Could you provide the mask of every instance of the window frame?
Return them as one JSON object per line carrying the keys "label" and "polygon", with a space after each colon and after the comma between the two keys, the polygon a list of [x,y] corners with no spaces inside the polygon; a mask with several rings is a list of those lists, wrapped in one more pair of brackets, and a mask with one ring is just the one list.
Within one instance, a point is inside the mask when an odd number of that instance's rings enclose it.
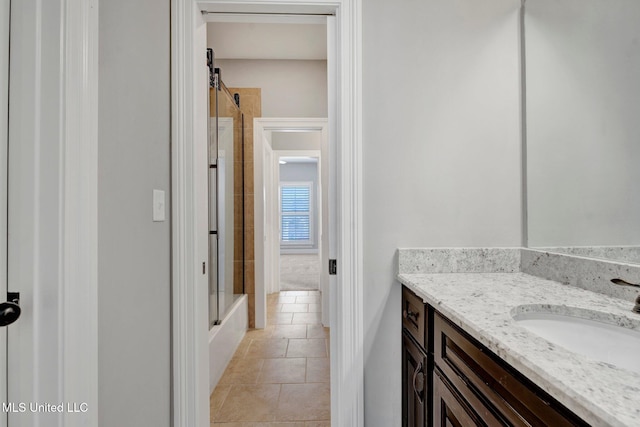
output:
{"label": "window frame", "polygon": [[[312,248],[315,244],[315,226],[314,213],[315,205],[314,200],[315,194],[313,181],[280,181],[278,188],[279,231],[279,238],[281,247],[296,248]],[[309,220],[309,239],[293,241],[283,239],[283,231],[282,222],[284,216],[305,215],[305,213],[296,212],[294,213],[283,213],[282,208],[282,191],[283,187],[307,187],[309,191],[309,209],[307,213]]]}

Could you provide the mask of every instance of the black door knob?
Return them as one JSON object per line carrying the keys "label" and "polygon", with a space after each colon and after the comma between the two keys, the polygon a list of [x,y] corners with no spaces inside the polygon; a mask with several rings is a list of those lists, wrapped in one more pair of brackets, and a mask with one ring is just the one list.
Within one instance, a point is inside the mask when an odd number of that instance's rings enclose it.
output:
{"label": "black door knob", "polygon": [[20,317],[21,311],[19,304],[19,294],[15,293],[9,293],[8,296],[9,301],[0,303],[0,327],[9,325],[16,321]]}

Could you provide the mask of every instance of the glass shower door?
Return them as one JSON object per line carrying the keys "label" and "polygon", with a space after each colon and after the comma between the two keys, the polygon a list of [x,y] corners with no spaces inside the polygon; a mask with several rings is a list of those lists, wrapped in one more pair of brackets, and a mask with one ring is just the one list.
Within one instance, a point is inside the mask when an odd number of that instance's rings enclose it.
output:
{"label": "glass shower door", "polygon": [[217,88],[211,88],[209,166],[209,230],[209,247],[210,259],[209,292],[210,327],[222,322],[233,302],[244,292],[244,210],[243,153],[243,115],[234,98],[218,77]]}

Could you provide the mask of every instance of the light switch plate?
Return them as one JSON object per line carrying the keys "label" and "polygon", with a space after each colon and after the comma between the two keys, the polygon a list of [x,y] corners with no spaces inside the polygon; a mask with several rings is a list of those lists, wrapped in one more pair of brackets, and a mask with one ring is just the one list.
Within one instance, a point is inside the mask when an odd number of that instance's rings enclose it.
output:
{"label": "light switch plate", "polygon": [[165,191],[153,189],[153,221],[158,222],[165,221]]}

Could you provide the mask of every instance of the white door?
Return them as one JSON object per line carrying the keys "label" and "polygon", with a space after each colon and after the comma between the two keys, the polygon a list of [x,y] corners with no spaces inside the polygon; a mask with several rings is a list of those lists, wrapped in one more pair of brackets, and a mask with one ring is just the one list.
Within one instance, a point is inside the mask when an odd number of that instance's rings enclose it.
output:
{"label": "white door", "polygon": [[3,400],[0,404],[0,426],[17,427],[38,425],[61,426],[65,415],[60,411],[59,376],[61,372],[61,303],[58,284],[62,273],[59,268],[59,246],[61,241],[58,210],[61,205],[60,193],[59,146],[55,144],[60,134],[59,86],[55,85],[56,73],[52,69],[58,67],[61,60],[53,38],[40,32],[38,19],[47,24],[56,23],[55,19],[37,17],[46,14],[53,17],[60,13],[58,2],[39,3],[33,0],[0,0],[1,7],[0,58],[0,105],[0,299],[0,325],[12,309],[6,301],[11,293],[19,295],[20,317],[10,325],[2,326],[1,363]]}
{"label": "white door", "polygon": [[7,302],[8,292],[19,293],[20,317],[12,324],[0,327],[0,427],[45,426],[57,427],[96,426],[97,422],[97,175],[97,0],[85,0],[71,2],[60,0],[0,0],[0,324],[4,324],[16,309]]}
{"label": "white door", "polygon": [[[6,244],[6,229],[7,221],[6,214],[7,184],[6,180],[7,174],[7,157],[8,122],[9,54],[9,25],[10,7],[9,0],[0,0],[0,302],[4,301],[7,291]],[[7,327],[0,327],[0,403],[7,403],[7,350]],[[0,427],[7,427],[7,414],[3,411],[0,415]]]}

